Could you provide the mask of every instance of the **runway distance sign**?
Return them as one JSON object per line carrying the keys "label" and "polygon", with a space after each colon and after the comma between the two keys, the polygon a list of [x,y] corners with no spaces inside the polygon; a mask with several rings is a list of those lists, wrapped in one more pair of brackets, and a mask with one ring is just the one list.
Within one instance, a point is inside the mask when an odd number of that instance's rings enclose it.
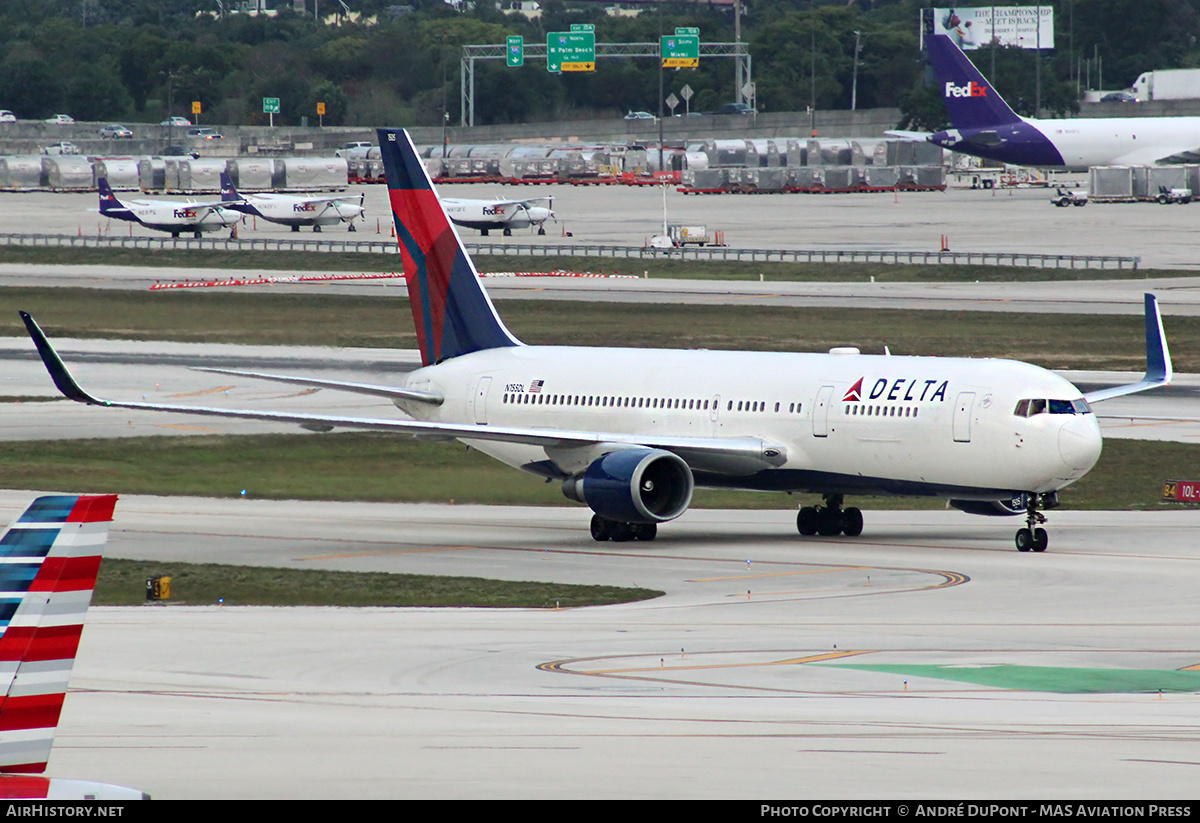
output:
{"label": "runway distance sign", "polygon": [[1163,499],[1180,502],[1200,503],[1200,481],[1187,481],[1169,480],[1164,483]]}

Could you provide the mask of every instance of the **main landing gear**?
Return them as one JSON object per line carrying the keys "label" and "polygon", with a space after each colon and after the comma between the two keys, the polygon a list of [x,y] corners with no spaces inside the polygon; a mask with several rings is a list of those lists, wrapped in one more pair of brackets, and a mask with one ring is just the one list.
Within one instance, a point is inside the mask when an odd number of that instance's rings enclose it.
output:
{"label": "main landing gear", "polygon": [[1052,508],[1058,505],[1057,497],[1055,493],[1040,495],[1033,493],[1026,494],[1027,502],[1026,526],[1017,531],[1015,537],[1015,544],[1018,551],[1023,552],[1044,552],[1048,545],[1048,535],[1045,529],[1039,527],[1046,522],[1046,517],[1037,510],[1040,502],[1044,508]]}
{"label": "main landing gear", "polygon": [[843,494],[828,494],[823,496],[826,505],[817,507],[803,507],[799,510],[797,518],[797,529],[801,535],[810,536],[816,534],[823,536],[831,536],[842,534],[852,537],[860,535],[863,529],[863,516],[861,510],[855,507],[842,508]]}
{"label": "main landing gear", "polygon": [[592,538],[599,542],[611,540],[615,542],[627,542],[632,540],[651,541],[655,539],[657,531],[656,524],[648,524],[630,523],[611,520],[596,514],[592,517],[590,529]]}

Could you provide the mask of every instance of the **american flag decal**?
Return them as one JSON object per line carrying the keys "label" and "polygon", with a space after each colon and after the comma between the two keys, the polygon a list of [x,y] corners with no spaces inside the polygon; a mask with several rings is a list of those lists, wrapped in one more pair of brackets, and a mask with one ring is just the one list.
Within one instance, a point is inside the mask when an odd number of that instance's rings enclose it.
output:
{"label": "american flag decal", "polygon": [[98,496],[46,496],[36,499],[0,537],[0,752],[0,771],[42,772],[45,768],[93,590],[117,496]]}
{"label": "american flag decal", "polygon": [[529,392],[532,393],[540,393],[544,384],[544,380],[535,380],[531,382]]}

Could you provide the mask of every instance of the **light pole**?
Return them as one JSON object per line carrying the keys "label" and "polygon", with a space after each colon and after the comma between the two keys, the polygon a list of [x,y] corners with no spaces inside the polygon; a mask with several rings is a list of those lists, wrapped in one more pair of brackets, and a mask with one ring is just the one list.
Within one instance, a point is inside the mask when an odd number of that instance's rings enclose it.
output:
{"label": "light pole", "polygon": [[857,78],[859,62],[861,32],[857,30],[854,31],[855,38],[853,71],[852,82],[852,101],[851,110],[856,111],[857,85]]}

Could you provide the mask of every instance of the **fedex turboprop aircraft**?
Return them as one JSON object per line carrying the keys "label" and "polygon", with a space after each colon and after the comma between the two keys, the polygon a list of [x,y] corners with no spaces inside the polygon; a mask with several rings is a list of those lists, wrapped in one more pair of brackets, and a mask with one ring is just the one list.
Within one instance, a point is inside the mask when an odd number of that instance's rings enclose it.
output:
{"label": "fedex turboprop aircraft", "polygon": [[824,504],[800,508],[796,524],[801,534],[858,536],[864,527],[861,510],[843,505],[846,494],[943,498],[970,513],[1025,515],[1027,525],[1016,532],[1017,549],[1043,551],[1048,543],[1042,510],[1057,505],[1056,492],[1086,474],[1101,454],[1101,432],[1090,403],[1167,384],[1173,373],[1156,301],[1146,295],[1147,373],[1142,381],[1085,395],[1067,380],[1036,366],[1010,360],[862,355],[852,347],[809,353],[526,346],[505,329],[405,130],[379,130],[381,149],[423,366],[397,387],[214,369],[210,371],[387,397],[413,419],[367,418],[170,405],[98,399],[80,388],[29,314],[21,315],[57,387],[72,400],[114,407],[293,422],[310,429],[357,428],[460,440],[512,466],[562,484],[563,494],[592,508],[591,534],[596,540],[654,539],[658,525],[686,512],[695,486],[819,494]]}
{"label": "fedex turboprop aircraft", "polygon": [[121,201],[116,197],[105,177],[98,180],[99,196],[99,212],[103,216],[137,223],[152,229],[171,233],[175,239],[185,232],[193,233],[197,239],[204,233],[232,227],[242,217],[238,212],[225,209],[219,201],[195,203],[157,200],[137,200]]}
{"label": "fedex turboprop aircraft", "polygon": [[[537,226],[537,235],[545,235],[544,222],[554,216],[551,196],[518,200],[479,200],[455,198],[442,198],[441,203],[452,222],[459,226],[479,230],[482,236],[487,236],[490,230],[501,230],[504,236],[511,236],[512,230]],[[545,206],[534,205],[546,202]]]}
{"label": "fedex turboprop aircraft", "polygon": [[1200,159],[1200,117],[1077,118],[1069,119],[1034,119],[1018,116],[949,36],[926,32],[924,42],[953,128],[927,136],[927,140],[949,150],[1016,165],[1077,170],[1104,165],[1146,165],[1158,163],[1193,163]]}
{"label": "fedex turboprop aircraft", "polygon": [[37,498],[0,536],[0,555],[3,583],[0,614],[0,681],[3,685],[0,707],[0,798],[64,800],[133,800],[148,799],[141,791],[107,784],[41,776],[45,771],[101,559],[116,501],[116,495],[95,496],[45,496]]}
{"label": "fedex turboprop aircraft", "polygon": [[227,208],[287,226],[298,232],[302,226],[312,226],[314,232],[320,232],[324,226],[334,226],[344,222],[348,223],[348,231],[357,231],[353,221],[364,214],[363,201],[364,195],[360,194],[357,205],[352,198],[337,195],[325,196],[298,196],[275,194],[256,194],[242,195],[236,190],[228,173],[221,171],[222,205]]}

